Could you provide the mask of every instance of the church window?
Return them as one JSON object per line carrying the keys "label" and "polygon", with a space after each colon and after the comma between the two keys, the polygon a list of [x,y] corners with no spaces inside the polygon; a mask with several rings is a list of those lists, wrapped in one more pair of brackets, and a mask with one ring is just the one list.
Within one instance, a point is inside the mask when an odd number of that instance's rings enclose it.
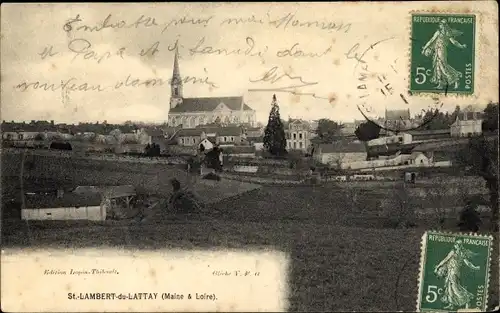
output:
{"label": "church window", "polygon": [[182,145],[183,143],[184,145],[184,139],[182,137],[180,140]]}
{"label": "church window", "polygon": [[295,140],[297,136],[296,135],[298,134],[294,133],[293,134],[293,139]]}
{"label": "church window", "polygon": [[226,142],[227,141],[227,137],[223,137],[223,141]]}
{"label": "church window", "polygon": [[193,144],[196,143],[196,139],[194,138],[192,138],[192,142]]}
{"label": "church window", "polygon": [[299,133],[299,139],[302,139],[302,133]]}
{"label": "church window", "polygon": [[293,148],[296,149],[296,142],[293,142]]}
{"label": "church window", "polygon": [[173,91],[174,96],[178,96],[178,86],[174,86],[173,88],[174,92]]}
{"label": "church window", "polygon": [[234,137],[231,136],[230,139],[232,141],[234,141]]}
{"label": "church window", "polygon": [[299,142],[299,148],[302,149],[302,142]]}

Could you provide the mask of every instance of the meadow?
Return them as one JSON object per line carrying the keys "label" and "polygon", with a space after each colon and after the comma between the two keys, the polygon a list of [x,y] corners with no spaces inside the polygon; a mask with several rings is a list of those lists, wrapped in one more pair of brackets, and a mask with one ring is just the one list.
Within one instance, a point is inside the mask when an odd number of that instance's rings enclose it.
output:
{"label": "meadow", "polygon": [[[292,187],[268,186],[241,192],[212,202],[203,214],[182,220],[161,216],[161,212],[151,212],[154,217],[143,222],[114,222],[99,224],[84,222],[77,225],[68,222],[31,224],[29,230],[26,223],[15,221],[2,221],[2,245],[6,247],[106,247],[140,249],[179,248],[187,249],[208,248],[268,248],[287,252],[291,261],[289,276],[289,299],[291,311],[414,311],[416,306],[418,267],[421,235],[427,230],[439,227],[455,231],[455,215],[447,216],[445,223],[439,226],[434,215],[418,218],[407,215],[415,221],[411,226],[403,227],[393,221],[401,211],[389,204],[398,204],[395,188],[357,188],[329,185],[325,186],[296,186]],[[173,175],[187,183],[187,176],[183,170],[171,167],[138,164],[130,165],[71,159],[39,158],[27,173],[28,177],[42,185],[49,181],[53,184],[134,184],[151,193],[164,195],[170,191],[169,180]],[[17,160],[4,155],[2,159],[2,193],[15,190],[15,175],[20,168]],[[403,200],[410,211],[415,203],[426,208],[432,200],[411,196]],[[490,292],[490,308],[498,304],[498,284]],[[461,204],[455,195],[442,200],[448,205]],[[498,277],[497,263],[491,277]]]}

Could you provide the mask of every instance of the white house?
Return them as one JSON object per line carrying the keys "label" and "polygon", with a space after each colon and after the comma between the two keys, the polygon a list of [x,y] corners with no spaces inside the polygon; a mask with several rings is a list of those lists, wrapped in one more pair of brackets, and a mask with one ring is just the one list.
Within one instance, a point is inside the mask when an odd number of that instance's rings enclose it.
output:
{"label": "white house", "polygon": [[284,132],[286,133],[287,149],[290,150],[298,150],[307,151],[310,145],[310,137],[311,129],[309,123],[305,121],[297,119],[295,119],[289,122],[288,129]]}
{"label": "white house", "polygon": [[398,144],[396,143],[403,144],[410,144],[412,141],[412,135],[408,133],[402,133],[397,135],[389,136],[382,137],[368,141],[368,145],[370,146],[374,146],[392,144]]}
{"label": "white house", "polygon": [[455,122],[451,125],[450,129],[450,133],[452,137],[465,137],[470,136],[477,135],[482,133],[482,124],[483,120],[481,112],[469,111],[464,112],[460,112],[457,116]]}
{"label": "white house", "polygon": [[85,194],[85,195],[69,192],[69,193],[54,195],[26,194],[26,208],[21,210],[21,218],[24,220],[85,220],[102,221],[106,219],[106,210],[101,205],[102,200],[101,195],[97,193],[93,194]]}
{"label": "white house", "polygon": [[206,138],[203,138],[199,144],[199,149],[202,149],[203,146],[203,151],[208,151],[212,149],[213,149],[214,145],[211,141]]}
{"label": "white house", "polygon": [[348,164],[354,162],[362,161],[366,160],[367,155],[366,150],[364,143],[358,142],[345,142],[341,141],[330,144],[320,144],[316,146],[313,153],[313,157],[319,162],[325,164],[337,166],[342,166],[342,164]]}
{"label": "white house", "polygon": [[26,209],[22,210],[21,215],[23,220],[82,220],[103,221],[107,219],[125,219],[133,217],[138,214],[138,208],[132,203],[136,196],[136,191],[134,187],[129,185],[100,187],[94,186],[80,186],[69,192],[64,193],[61,189],[55,194],[51,195],[39,194],[26,194]]}

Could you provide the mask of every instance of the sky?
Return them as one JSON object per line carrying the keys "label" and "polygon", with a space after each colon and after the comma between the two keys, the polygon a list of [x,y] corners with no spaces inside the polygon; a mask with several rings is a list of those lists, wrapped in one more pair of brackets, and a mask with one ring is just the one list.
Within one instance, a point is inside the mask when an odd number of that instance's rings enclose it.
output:
{"label": "sky", "polygon": [[[166,3],[106,4],[102,3],[42,4],[4,4],[1,8],[1,120],[53,120],[66,123],[104,121],[118,123],[126,121],[163,122],[168,118],[170,91],[168,81],[171,77],[176,42],[180,56],[179,64],[182,77],[197,78],[184,84],[184,97],[243,96],[246,103],[256,111],[257,121],[267,122],[273,93],[277,96],[282,118],[301,118],[309,120],[325,118],[346,122],[363,119],[359,109],[369,117],[382,116],[386,109],[410,109],[412,115],[436,106],[451,111],[457,105],[483,107],[490,101],[498,102],[498,19],[494,2],[428,2],[422,3],[245,3]],[[414,10],[476,12],[479,16],[476,36],[475,75],[475,94],[469,97],[455,97],[451,95],[440,95],[436,98],[408,94],[410,59],[410,12]],[[378,89],[388,85],[393,95],[383,95]],[[360,73],[368,73],[365,82],[359,82]],[[153,86],[151,82],[156,79],[166,81]],[[284,92],[270,91],[292,86]],[[232,54],[216,52],[224,49]],[[229,19],[243,19],[238,23]]]}

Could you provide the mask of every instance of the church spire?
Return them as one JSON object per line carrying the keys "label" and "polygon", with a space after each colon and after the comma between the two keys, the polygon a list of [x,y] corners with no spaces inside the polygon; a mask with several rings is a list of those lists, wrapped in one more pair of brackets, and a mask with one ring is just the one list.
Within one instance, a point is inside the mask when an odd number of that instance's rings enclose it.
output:
{"label": "church spire", "polygon": [[180,73],[178,61],[178,48],[176,45],[174,60],[173,73],[173,78],[181,80]]}
{"label": "church spire", "polygon": [[179,105],[182,101],[183,95],[183,87],[182,80],[180,75],[179,64],[178,57],[179,59],[178,46],[176,46],[174,58],[173,72],[171,80],[171,90],[170,109],[174,108]]}

